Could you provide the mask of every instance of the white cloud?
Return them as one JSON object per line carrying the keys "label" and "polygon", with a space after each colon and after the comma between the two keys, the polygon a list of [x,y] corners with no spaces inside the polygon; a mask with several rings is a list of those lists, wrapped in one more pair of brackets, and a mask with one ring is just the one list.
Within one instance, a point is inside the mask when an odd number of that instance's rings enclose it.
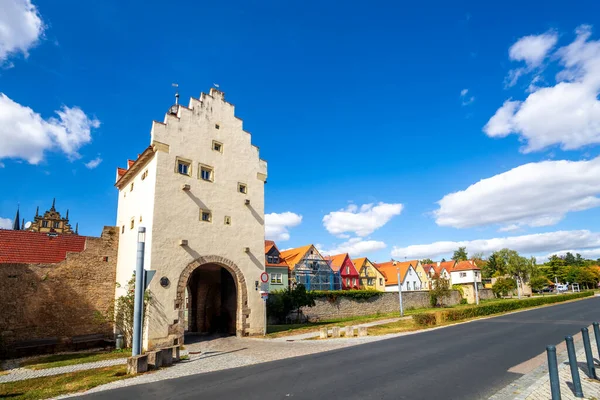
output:
{"label": "white cloud", "polygon": [[[559,48],[552,56],[558,60],[561,68],[556,77],[555,86],[540,87],[535,84],[543,81],[538,73],[526,91],[531,92],[524,101],[508,100],[497,111],[484,127],[484,132],[491,137],[504,137],[510,134],[517,134],[525,144],[520,151],[526,153],[542,150],[553,145],[559,145],[564,150],[578,149],[586,145],[600,143],[600,102],[598,98],[600,91],[600,41],[589,40],[591,33],[590,27],[584,26],[577,29],[577,38],[569,45]],[[527,70],[512,73],[520,76],[537,68],[555,43],[553,38],[557,35],[552,34],[539,42],[528,40],[528,46],[522,45],[511,53],[511,58],[525,61],[528,65]]]}
{"label": "white cloud", "polygon": [[284,212],[282,213],[271,213],[265,215],[265,235],[266,239],[277,241],[285,241],[290,239],[289,229],[300,224],[302,220],[302,216],[291,212]]}
{"label": "white cloud", "polygon": [[514,61],[524,61],[529,66],[539,66],[546,57],[551,49],[556,45],[558,38],[557,34],[554,31],[539,35],[531,35],[520,38],[518,41],[509,48],[509,58]]}
{"label": "white cloud", "polygon": [[27,58],[29,49],[34,46],[42,34],[44,28],[43,23],[37,10],[30,0],[3,0],[0,2],[2,11],[0,14],[0,64],[6,61],[10,55],[21,52]]}
{"label": "white cloud", "polygon": [[464,106],[468,105],[474,102],[475,101],[475,97],[473,96],[468,96],[469,89],[462,89],[460,93],[461,100],[461,104]]}
{"label": "white cloud", "polygon": [[367,236],[390,221],[394,216],[399,215],[402,211],[403,205],[399,203],[394,204],[380,203],[375,206],[371,203],[362,205],[360,208],[354,204],[350,204],[346,209],[342,209],[338,211],[331,212],[323,217],[323,223],[328,232],[335,235],[339,235],[346,232],[350,232],[362,237]]}
{"label": "white cloud", "polygon": [[333,248],[328,250],[322,249],[322,245],[317,245],[319,252],[325,255],[334,255],[342,253],[349,253],[351,257],[357,257],[367,253],[372,252],[383,249],[387,246],[383,241],[368,240],[364,240],[361,238],[352,238],[345,242],[338,245]]}
{"label": "white cloud", "polygon": [[600,206],[600,157],[587,161],[546,161],[522,165],[503,173],[481,180],[464,190],[445,195],[438,203],[440,207],[434,213],[437,225],[461,228],[500,224],[503,231],[511,231],[523,226],[547,226],[557,223],[569,212],[580,211]]}
{"label": "white cloud", "polygon": [[13,220],[6,218],[1,218],[0,216],[0,229],[12,229]]}
{"label": "white cloud", "polygon": [[70,108],[65,106],[56,112],[58,118],[53,117],[45,120],[30,108],[15,102],[0,92],[0,144],[0,159],[7,158],[13,158],[26,160],[31,164],[37,164],[43,159],[45,151],[60,150],[71,159],[79,158],[78,149],[91,141],[91,129],[100,127],[100,123],[97,119],[88,117],[79,107]]}
{"label": "white cloud", "polygon": [[487,255],[503,248],[510,248],[526,255],[544,254],[558,252],[566,248],[574,249],[581,254],[586,249],[595,249],[600,247],[600,233],[592,232],[585,230],[577,230],[575,231],[559,231],[537,234],[487,239],[482,239],[467,241],[441,241],[428,244],[414,245],[406,247],[394,247],[391,253],[393,257],[424,258],[436,258],[452,254],[459,247],[466,247],[469,254],[481,252]]}
{"label": "white cloud", "polygon": [[96,158],[84,164],[88,169],[93,169],[100,165],[100,164],[102,161],[103,160],[99,157],[96,157]]}

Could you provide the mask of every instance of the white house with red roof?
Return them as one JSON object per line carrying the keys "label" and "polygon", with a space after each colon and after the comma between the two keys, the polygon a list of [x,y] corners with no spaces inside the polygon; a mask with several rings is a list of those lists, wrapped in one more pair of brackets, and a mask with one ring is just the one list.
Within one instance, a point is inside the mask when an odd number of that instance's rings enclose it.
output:
{"label": "white house with red roof", "polygon": [[478,291],[475,286],[477,285],[477,289],[483,289],[482,282],[481,270],[473,260],[456,262],[450,271],[451,285],[460,285],[463,291],[463,295],[469,303],[475,303]]}

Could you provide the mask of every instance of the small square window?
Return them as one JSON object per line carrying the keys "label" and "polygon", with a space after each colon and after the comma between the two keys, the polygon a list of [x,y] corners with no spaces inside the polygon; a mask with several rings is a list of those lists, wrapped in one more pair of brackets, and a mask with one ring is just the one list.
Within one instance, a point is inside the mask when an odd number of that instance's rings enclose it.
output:
{"label": "small square window", "polygon": [[130,185],[130,191],[133,191],[134,185],[133,181]]}
{"label": "small square window", "polygon": [[191,166],[191,161],[178,158],[177,159],[176,168],[176,172],[180,174],[185,175],[191,176],[192,169]]}
{"label": "small square window", "polygon": [[212,216],[211,211],[207,210],[201,210],[201,214],[200,217],[201,221],[206,222],[211,222],[212,220]]}
{"label": "small square window", "polygon": [[247,194],[247,185],[243,183],[238,183],[238,191],[243,194]]}
{"label": "small square window", "polygon": [[231,217],[229,216],[225,216],[224,220],[224,224],[227,225],[231,225]]}
{"label": "small square window", "polygon": [[43,221],[42,223],[42,227],[47,228],[48,226],[48,221]]}
{"label": "small square window", "polygon": [[200,177],[201,179],[206,181],[213,182],[214,169],[211,167],[207,165],[199,164],[199,171]]}
{"label": "small square window", "polygon": [[222,153],[223,151],[223,144],[219,142],[213,140],[212,145],[212,149],[218,152]]}
{"label": "small square window", "polygon": [[220,129],[220,125],[219,124],[215,124],[215,129]]}
{"label": "small square window", "polygon": [[133,229],[134,228],[135,220],[133,217],[130,222],[130,229]]}
{"label": "small square window", "polygon": [[109,257],[105,256],[103,258],[103,262],[108,262],[109,261]]}

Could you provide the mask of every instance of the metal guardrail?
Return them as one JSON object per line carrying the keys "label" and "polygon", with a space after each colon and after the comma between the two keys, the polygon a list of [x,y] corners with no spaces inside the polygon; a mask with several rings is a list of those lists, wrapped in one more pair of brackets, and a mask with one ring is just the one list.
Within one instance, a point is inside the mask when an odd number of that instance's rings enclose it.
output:
{"label": "metal guardrail", "polygon": [[[565,339],[573,387],[574,395],[579,398],[584,398],[581,382],[576,353],[572,336],[566,336]],[[552,400],[561,400],[560,385],[556,352],[555,346],[549,345],[546,349],[548,361],[548,367]],[[589,379],[598,379],[596,374],[593,355],[589,335],[588,328],[586,327],[581,329],[582,336],[588,374]],[[594,322],[593,327],[598,353],[600,358],[600,330],[598,322]]]}

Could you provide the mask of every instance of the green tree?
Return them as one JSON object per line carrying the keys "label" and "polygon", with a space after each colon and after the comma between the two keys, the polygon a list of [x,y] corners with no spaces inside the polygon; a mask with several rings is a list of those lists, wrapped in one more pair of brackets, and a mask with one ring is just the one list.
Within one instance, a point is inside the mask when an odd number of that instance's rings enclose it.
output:
{"label": "green tree", "polygon": [[442,277],[436,273],[432,280],[432,287],[429,292],[430,296],[430,303],[432,307],[443,306],[444,304],[444,300],[449,296],[451,292],[450,285],[450,281]]}
{"label": "green tree", "polygon": [[578,266],[584,266],[586,260],[582,258],[581,254],[577,253],[575,256],[575,265]]}
{"label": "green tree", "polygon": [[499,259],[501,275],[508,275],[514,278],[517,282],[519,293],[519,298],[522,291],[523,283],[528,282],[531,277],[536,274],[535,258],[528,259],[519,255],[517,251],[505,248],[495,253]]}
{"label": "green tree", "polygon": [[435,262],[429,258],[424,258],[426,259],[422,259],[421,262],[423,265],[428,264],[432,264]]}
{"label": "green tree", "polygon": [[466,247],[459,247],[454,253],[452,259],[452,260],[457,261],[466,261],[468,258],[468,254],[466,250]]}
{"label": "green tree", "polygon": [[502,265],[502,260],[494,253],[489,256],[487,261],[482,270],[482,274],[483,278],[487,278],[488,279],[500,275],[500,270],[503,266]]}
{"label": "green tree", "polygon": [[305,286],[300,283],[293,288],[289,287],[282,291],[276,292],[269,296],[267,302],[267,314],[274,317],[280,321],[285,321],[291,311],[296,311],[296,321],[299,321],[302,307],[312,307],[315,305],[314,296],[309,292],[307,292]]}
{"label": "green tree", "polygon": [[576,259],[574,255],[570,252],[567,252],[564,257],[564,261],[566,264],[567,265],[572,266],[576,265]]}
{"label": "green tree", "polygon": [[[441,262],[446,262],[446,259],[444,258],[442,258]],[[599,260],[599,262],[600,262],[600,261]]]}
{"label": "green tree", "polygon": [[541,290],[546,287],[548,283],[548,279],[541,275],[537,275],[539,276],[533,277],[530,281],[530,285],[532,289],[533,290],[537,292],[543,291]]}
{"label": "green tree", "polygon": [[576,276],[574,282],[578,283],[588,289],[597,285],[598,281],[598,275],[595,271],[588,267],[580,267],[577,269]]}
{"label": "green tree", "polygon": [[499,277],[496,281],[492,287],[492,291],[498,298],[502,297],[506,297],[510,293],[517,288],[515,280],[511,278],[505,278]]}

